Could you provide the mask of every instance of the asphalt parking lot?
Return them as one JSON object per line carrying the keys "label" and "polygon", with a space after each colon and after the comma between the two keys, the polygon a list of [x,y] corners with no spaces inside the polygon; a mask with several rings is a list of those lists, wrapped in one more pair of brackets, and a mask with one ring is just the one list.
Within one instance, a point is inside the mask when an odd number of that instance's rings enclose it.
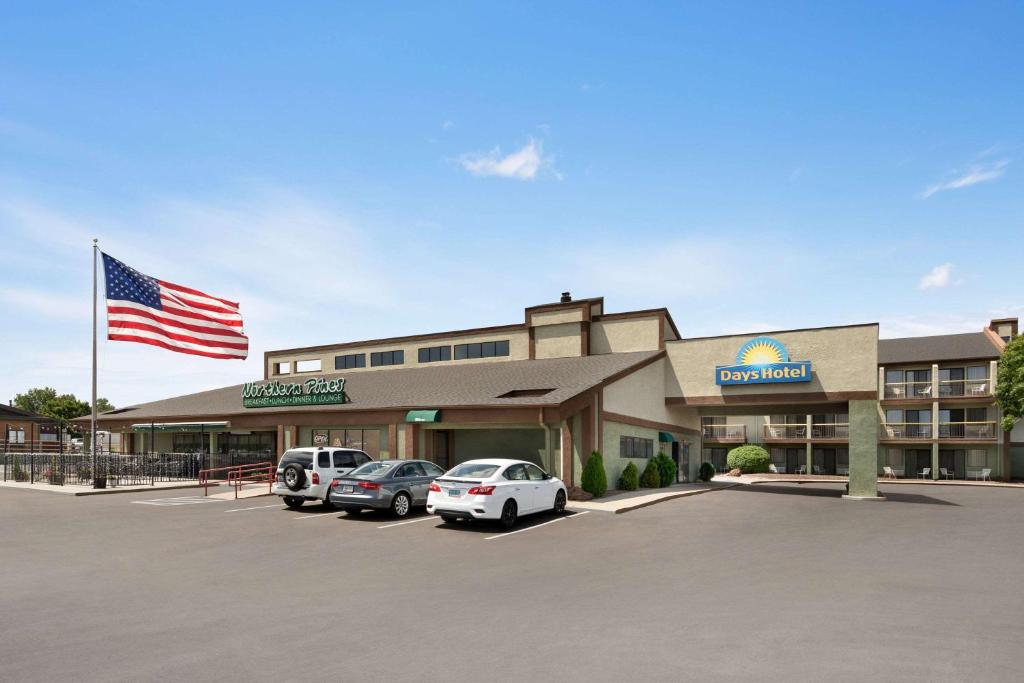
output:
{"label": "asphalt parking lot", "polygon": [[447,526],[428,516],[397,523],[386,515],[368,512],[355,519],[314,506],[291,512],[270,498],[209,502],[189,490],[76,498],[29,491],[0,489],[0,533],[4,574],[0,597],[0,665],[5,680],[292,680],[309,677],[342,680],[619,680],[742,679],[775,680],[1020,680],[1024,601],[1018,589],[1024,558],[1024,495],[1017,490],[883,485],[888,503],[843,502],[835,485],[750,485],[684,498],[620,515],[599,512],[532,519],[512,535],[484,525]]}

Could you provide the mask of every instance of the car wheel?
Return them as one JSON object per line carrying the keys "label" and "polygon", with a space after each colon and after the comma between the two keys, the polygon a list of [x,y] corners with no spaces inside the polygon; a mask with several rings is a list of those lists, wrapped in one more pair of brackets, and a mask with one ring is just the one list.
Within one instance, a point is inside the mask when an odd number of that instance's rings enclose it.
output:
{"label": "car wheel", "polygon": [[556,514],[560,514],[564,512],[566,504],[566,495],[564,490],[559,490],[556,495],[553,510]]}
{"label": "car wheel", "polygon": [[411,501],[408,495],[404,492],[400,492],[394,496],[391,506],[391,510],[394,516],[399,517],[404,517],[408,515],[411,509]]}
{"label": "car wheel", "polygon": [[503,529],[509,530],[515,525],[517,518],[517,505],[515,501],[509,498],[505,503],[502,509],[500,524]]}
{"label": "car wheel", "polygon": [[302,506],[304,502],[302,498],[292,497],[284,497],[283,500],[286,506],[291,509],[297,509]]}
{"label": "car wheel", "polygon": [[282,476],[285,484],[288,489],[293,491],[297,491],[301,489],[305,483],[306,479],[305,471],[301,465],[297,463],[293,463],[288,465],[284,468]]}
{"label": "car wheel", "polygon": [[447,524],[455,524],[460,519],[456,516],[452,515],[441,514],[440,516],[443,522]]}
{"label": "car wheel", "polygon": [[329,500],[329,492],[322,501],[322,504],[325,509],[330,510],[335,509],[335,505]]}

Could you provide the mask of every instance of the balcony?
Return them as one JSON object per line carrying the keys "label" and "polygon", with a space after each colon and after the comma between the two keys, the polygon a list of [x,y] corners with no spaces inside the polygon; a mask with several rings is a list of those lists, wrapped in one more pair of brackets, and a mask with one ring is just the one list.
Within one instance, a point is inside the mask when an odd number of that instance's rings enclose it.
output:
{"label": "balcony", "polygon": [[981,379],[945,380],[939,382],[939,397],[943,399],[948,398],[969,397],[967,398],[984,398],[992,396],[992,384],[988,378]]}
{"label": "balcony", "polygon": [[886,441],[923,440],[932,440],[932,425],[929,423],[882,423],[880,426],[880,440]]}
{"label": "balcony", "polygon": [[764,439],[766,442],[775,441],[802,441],[807,439],[807,429],[806,424],[765,424],[763,428],[764,430]]}
{"label": "balcony", "polygon": [[908,382],[892,382],[884,384],[883,398],[892,400],[911,399],[928,399],[932,398],[932,381],[914,382],[906,381]]}
{"label": "balcony", "polygon": [[813,424],[811,430],[811,436],[812,440],[838,440],[843,441],[848,440],[849,432],[849,427],[848,423],[820,423],[818,424]]}
{"label": "balcony", "polygon": [[939,439],[984,440],[995,440],[997,436],[996,422],[983,421],[985,422],[948,422],[939,424]]}
{"label": "balcony", "polygon": [[703,441],[746,443],[746,432],[745,425],[741,424],[732,425],[727,424],[723,425],[702,425]]}

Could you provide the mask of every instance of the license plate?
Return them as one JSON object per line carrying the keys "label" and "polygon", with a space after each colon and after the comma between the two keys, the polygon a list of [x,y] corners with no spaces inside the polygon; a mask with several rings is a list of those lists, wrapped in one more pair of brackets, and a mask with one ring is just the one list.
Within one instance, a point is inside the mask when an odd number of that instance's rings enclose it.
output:
{"label": "license plate", "polygon": [[462,489],[448,489],[447,493],[448,493],[449,497],[461,497],[462,493]]}
{"label": "license plate", "polygon": [[353,490],[353,486],[349,485],[346,485],[341,487],[341,492],[344,493],[352,493],[354,489]]}

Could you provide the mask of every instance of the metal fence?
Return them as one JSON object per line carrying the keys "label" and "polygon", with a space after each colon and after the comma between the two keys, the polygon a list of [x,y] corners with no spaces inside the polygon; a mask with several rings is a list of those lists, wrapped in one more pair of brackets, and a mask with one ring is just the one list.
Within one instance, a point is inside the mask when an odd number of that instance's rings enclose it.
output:
{"label": "metal fence", "polygon": [[61,485],[92,485],[97,478],[107,487],[150,485],[160,482],[185,481],[198,480],[198,471],[203,468],[204,456],[197,453],[111,454],[97,454],[95,479],[93,469],[93,456],[88,454],[19,453],[4,453],[3,458],[2,477],[4,481]]}

